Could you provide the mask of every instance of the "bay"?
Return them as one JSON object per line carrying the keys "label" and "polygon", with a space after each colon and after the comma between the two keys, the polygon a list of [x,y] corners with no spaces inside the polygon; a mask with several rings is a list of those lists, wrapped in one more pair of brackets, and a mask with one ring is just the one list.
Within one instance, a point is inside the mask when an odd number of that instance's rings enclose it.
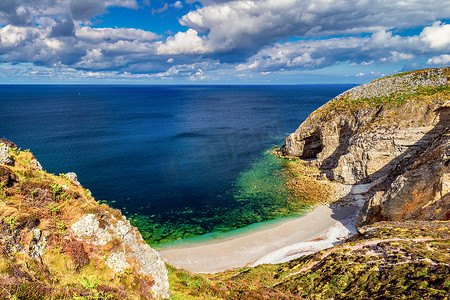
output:
{"label": "bay", "polygon": [[23,149],[30,148],[47,171],[58,174],[72,171],[77,173],[81,184],[92,191],[94,197],[120,209],[141,231],[145,239],[154,245],[220,231],[229,231],[255,223],[300,213],[301,209],[292,210],[281,179],[277,175],[284,162],[265,153],[275,146],[281,146],[285,137],[296,129],[310,113],[353,85],[230,86],[166,86],[94,85],[0,85],[0,135],[12,140]]}

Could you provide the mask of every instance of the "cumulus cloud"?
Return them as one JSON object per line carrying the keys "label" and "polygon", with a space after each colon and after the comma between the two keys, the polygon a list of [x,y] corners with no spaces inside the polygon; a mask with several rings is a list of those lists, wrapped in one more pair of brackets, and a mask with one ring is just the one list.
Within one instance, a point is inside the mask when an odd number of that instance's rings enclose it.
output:
{"label": "cumulus cloud", "polygon": [[450,55],[448,54],[443,54],[445,55],[436,56],[429,59],[428,58],[427,64],[430,65],[438,65],[436,66],[444,65],[442,66],[449,65],[450,63]]}
{"label": "cumulus cloud", "polygon": [[[403,61],[408,62],[416,57],[424,55],[433,55],[440,52],[436,50],[435,44],[429,42],[424,36],[429,37],[430,33],[442,32],[442,28],[446,29],[448,25],[437,23],[425,28],[419,35],[403,37],[398,35],[393,35],[392,32],[378,31],[369,37],[347,37],[301,41],[285,43],[277,43],[272,46],[266,47],[261,50],[255,55],[251,57],[244,63],[238,64],[236,68],[239,70],[245,70],[270,71],[282,69],[314,69],[327,67],[339,63],[353,63],[365,65],[376,63],[395,63]],[[441,55],[429,59],[429,64],[443,64],[448,60],[448,55]],[[438,42],[442,43],[445,38]]]}
{"label": "cumulus cloud", "polygon": [[[55,34],[55,26],[20,27],[11,25],[0,28],[0,48],[1,62],[30,62],[50,66],[57,64],[62,64],[82,69],[103,70],[108,70],[125,67],[129,65],[137,64],[156,59],[156,46],[155,41],[159,36],[154,33],[137,29],[115,28],[107,28],[97,29],[75,25],[74,34]],[[160,62],[158,72],[163,68]],[[56,22],[56,29],[61,24]],[[62,30],[63,33],[71,31]]]}
{"label": "cumulus cloud", "polygon": [[[220,0],[182,1],[159,2],[159,12],[181,13],[192,3],[193,10],[179,18],[180,25],[189,27],[162,40],[162,36],[146,30],[131,28],[95,28],[92,18],[96,16],[101,22],[101,16],[111,7],[139,8],[137,0],[0,0],[0,63],[32,63],[36,65],[80,70],[80,74],[112,74],[116,76],[139,73],[160,78],[179,77],[192,80],[208,79],[214,69],[227,69],[246,73],[267,75],[280,70],[307,70],[327,67],[338,63],[367,65],[405,62],[409,66],[418,57],[429,66],[449,64],[450,34],[450,25],[434,20],[445,20],[450,14],[450,0],[411,1],[357,0]],[[419,34],[406,36],[401,34],[402,29],[424,28]],[[145,6],[147,1],[138,1]]]}
{"label": "cumulus cloud", "polygon": [[63,36],[73,36],[75,31],[75,27],[74,23],[72,19],[67,19],[69,20],[62,20],[56,21],[56,24],[52,27],[50,36],[54,37]]}
{"label": "cumulus cloud", "polygon": [[138,9],[138,3],[134,0],[110,0],[106,1],[104,0],[71,0],[70,5],[70,12],[74,19],[79,20],[88,20],[97,15],[104,13],[108,7],[123,7],[133,9]]}
{"label": "cumulus cloud", "polygon": [[450,1],[429,1],[425,2],[418,0],[406,1],[389,1],[377,0],[373,1],[361,0],[338,0],[334,1],[320,0],[262,0],[258,1],[244,0],[234,1],[203,1],[204,6],[183,16],[180,21],[181,24],[207,35],[209,48],[220,51],[237,49],[249,53],[259,50],[263,46],[294,36],[303,37],[357,34],[362,33],[372,33],[381,30],[385,31],[395,28],[406,28],[429,24],[435,20],[448,17],[450,13]]}
{"label": "cumulus cloud", "polygon": [[95,16],[106,12],[107,8],[112,7],[123,7],[133,9],[137,9],[138,7],[136,0],[35,0],[31,1],[27,0],[2,0],[0,3],[0,25],[4,25],[8,24],[20,26],[28,25],[29,26],[34,24],[36,18],[44,16],[51,16],[60,18],[62,16],[76,20],[88,20]]}
{"label": "cumulus cloud", "polygon": [[157,49],[157,53],[161,55],[166,55],[189,54],[202,54],[206,53],[211,52],[206,43],[206,39],[199,36],[197,31],[193,29],[189,29],[185,32],[180,32],[171,37],[167,38],[167,39],[164,43],[160,43]]}
{"label": "cumulus cloud", "polygon": [[440,22],[435,22],[432,26],[425,28],[422,32],[420,36],[424,41],[428,43],[431,48],[436,49],[450,49],[450,24],[443,24]]}
{"label": "cumulus cloud", "polygon": [[30,28],[24,27],[19,27],[12,25],[8,25],[0,29],[0,48],[6,49],[10,48],[17,47],[23,42],[36,35],[36,31]]}
{"label": "cumulus cloud", "polygon": [[176,77],[186,78],[192,81],[203,80],[207,78],[206,74],[209,70],[213,70],[218,68],[221,64],[216,61],[205,60],[207,61],[198,62],[190,64],[182,64],[170,67],[167,71],[161,72],[153,75],[156,77],[164,79],[170,79]]}

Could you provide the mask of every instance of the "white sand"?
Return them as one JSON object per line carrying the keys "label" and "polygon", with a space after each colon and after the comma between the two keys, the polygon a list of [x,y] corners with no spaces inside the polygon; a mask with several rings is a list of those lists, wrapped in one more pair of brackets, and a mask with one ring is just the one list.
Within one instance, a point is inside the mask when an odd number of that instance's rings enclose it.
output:
{"label": "white sand", "polygon": [[213,273],[246,266],[253,266],[263,263],[277,263],[286,261],[330,247],[336,244],[354,230],[354,220],[359,209],[358,207],[345,207],[333,211],[329,206],[321,206],[305,216],[287,220],[267,228],[235,237],[222,239],[218,241],[210,241],[188,246],[176,246],[158,251],[165,261],[177,267],[198,273]]}

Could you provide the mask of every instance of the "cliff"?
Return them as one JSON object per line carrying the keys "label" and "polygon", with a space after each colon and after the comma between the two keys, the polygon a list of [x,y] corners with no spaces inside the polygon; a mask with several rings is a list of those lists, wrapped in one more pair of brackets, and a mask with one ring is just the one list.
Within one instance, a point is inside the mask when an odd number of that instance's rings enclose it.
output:
{"label": "cliff", "polygon": [[329,180],[346,184],[363,185],[366,189],[363,195],[365,202],[357,221],[359,226],[377,221],[413,219],[432,220],[447,220],[450,216],[450,141],[449,137],[450,115],[450,67],[409,72],[386,77],[351,89],[336,97],[312,113],[298,129],[286,139],[285,144],[280,150],[281,155],[301,158],[318,168]]}
{"label": "cliff", "polygon": [[22,152],[12,143],[2,139],[0,146],[0,298],[5,299],[138,299],[169,298],[168,274],[164,263],[157,252],[145,243],[140,234],[119,211],[95,201],[90,192],[81,186],[74,173],[55,175],[45,172],[37,160],[28,150]]}

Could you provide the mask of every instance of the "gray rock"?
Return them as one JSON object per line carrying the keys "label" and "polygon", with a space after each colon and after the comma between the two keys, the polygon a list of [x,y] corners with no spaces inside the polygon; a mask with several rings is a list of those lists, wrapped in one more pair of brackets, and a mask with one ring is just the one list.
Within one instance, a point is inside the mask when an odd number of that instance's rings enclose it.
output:
{"label": "gray rock", "polygon": [[44,170],[43,169],[42,166],[37,159],[33,158],[30,163],[31,166],[40,171]]}
{"label": "gray rock", "polygon": [[106,260],[106,264],[116,272],[119,273],[123,273],[126,269],[130,267],[130,266],[126,259],[126,255],[124,251],[120,252],[116,252],[111,254]]}
{"label": "gray rock", "polygon": [[88,240],[90,244],[99,245],[106,245],[109,241],[113,239],[114,235],[108,232],[109,226],[101,229],[99,221],[96,218],[94,214],[87,214],[82,217],[78,222],[74,223],[71,227],[75,237],[79,238],[81,240]]}
{"label": "gray rock", "polygon": [[78,181],[77,174],[73,172],[70,172],[66,174],[67,178],[73,181],[74,181],[75,184],[80,185],[80,183]]}
{"label": "gray rock", "polygon": [[33,236],[30,246],[29,253],[30,256],[37,259],[41,259],[41,256],[44,254],[46,247],[47,242],[45,236],[42,235],[42,231],[39,229],[35,228],[32,232],[32,236]]}
{"label": "gray rock", "polygon": [[6,145],[2,143],[0,143],[0,164],[9,165],[13,165],[14,162],[13,161],[10,157],[9,159],[9,147]]}
{"label": "gray rock", "polygon": [[90,243],[94,245],[105,245],[115,238],[120,240],[122,245],[122,249],[112,253],[106,259],[106,264],[116,272],[122,272],[130,266],[127,260],[134,259],[138,266],[138,273],[146,275],[151,275],[155,282],[152,289],[156,296],[160,298],[169,298],[169,286],[167,270],[163,261],[160,257],[158,253],[147,244],[145,242],[137,229],[131,225],[125,218],[118,220],[111,216],[111,221],[102,227],[94,214],[87,214],[71,226],[71,230],[75,238],[81,241]]}

